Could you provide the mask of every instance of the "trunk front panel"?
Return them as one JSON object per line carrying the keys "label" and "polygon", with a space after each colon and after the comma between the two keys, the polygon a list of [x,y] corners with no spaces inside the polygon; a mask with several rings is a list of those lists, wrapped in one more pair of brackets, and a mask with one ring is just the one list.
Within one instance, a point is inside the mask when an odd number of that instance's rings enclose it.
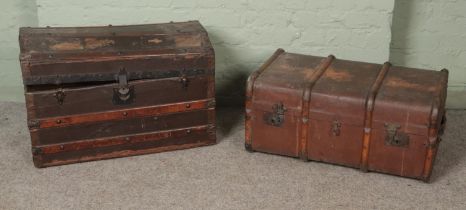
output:
{"label": "trunk front panel", "polygon": [[116,83],[110,84],[72,88],[64,88],[60,89],[64,94],[63,103],[59,104],[57,100],[57,95],[58,88],[46,91],[31,91],[26,93],[26,99],[28,102],[28,115],[29,119],[53,117],[106,111],[157,105],[173,103],[184,101],[191,101],[205,99],[214,95],[210,90],[213,85],[209,78],[214,76],[204,76],[200,77],[186,77],[187,81],[186,85],[180,82],[180,78],[174,78],[155,80],[150,80],[130,81],[129,86],[134,86],[134,99],[131,104],[121,105],[115,105],[113,101],[114,93],[114,89],[119,87]]}
{"label": "trunk front panel", "polygon": [[264,152],[296,157],[298,156],[298,135],[300,123],[300,116],[297,116],[291,113],[285,113],[280,124],[276,121],[276,126],[270,120],[270,118],[274,113],[272,105],[269,110],[263,110],[254,108],[251,115],[252,117],[252,127],[254,128],[252,131],[252,148],[255,150]]}
{"label": "trunk front panel", "polygon": [[427,140],[427,137],[413,134],[409,134],[409,143],[406,147],[389,145],[386,142],[387,134],[386,130],[374,129],[372,131],[373,138],[371,141],[369,152],[369,159],[368,164],[369,170],[376,171],[408,177],[417,178],[423,178],[424,163],[426,158],[427,148],[426,144]]}
{"label": "trunk front panel", "polygon": [[31,138],[34,145],[38,145],[57,144],[83,140],[124,135],[136,134],[141,133],[165,130],[177,129],[186,127],[190,127],[209,124],[210,123],[208,115],[209,112],[215,112],[212,108],[211,110],[203,110],[179,113],[167,115],[150,116],[120,120],[116,120],[100,122],[93,122],[61,127],[56,127],[32,130],[31,131]]}
{"label": "trunk front panel", "polygon": [[310,120],[310,133],[307,146],[308,154],[308,158],[312,160],[327,162],[342,165],[353,167],[359,167],[361,158],[363,133],[363,128],[359,126],[344,124],[336,124],[339,122],[333,121]]}
{"label": "trunk front panel", "polygon": [[149,133],[138,135],[115,137],[117,138],[100,139],[89,142],[90,144],[77,143],[71,146],[82,149],[66,151],[68,146],[62,147],[63,151],[40,154],[33,155],[35,165],[38,167],[44,167],[67,164],[81,162],[121,157],[153,153],[173,150],[184,149],[201,146],[215,144],[215,130],[211,130],[205,127],[198,128],[175,130],[163,132]]}

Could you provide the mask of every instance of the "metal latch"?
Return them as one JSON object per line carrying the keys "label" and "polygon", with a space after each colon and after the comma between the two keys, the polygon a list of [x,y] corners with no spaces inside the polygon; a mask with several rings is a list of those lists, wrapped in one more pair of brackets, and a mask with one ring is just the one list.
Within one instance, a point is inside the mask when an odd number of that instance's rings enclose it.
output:
{"label": "metal latch", "polygon": [[54,95],[57,100],[57,102],[59,105],[63,105],[66,94],[65,93],[63,90],[64,89],[59,88],[61,89],[58,89]]}
{"label": "metal latch", "polygon": [[272,108],[273,110],[273,112],[269,112],[265,113],[264,118],[264,122],[265,120],[266,124],[278,127],[280,127],[283,123],[285,119],[285,113],[287,110],[284,106],[282,102],[278,103],[280,104],[274,104]]}
{"label": "metal latch", "polygon": [[341,122],[338,120],[334,120],[332,123],[332,129],[331,129],[333,136],[340,136]]}
{"label": "metal latch", "polygon": [[129,85],[128,84],[128,80],[127,73],[124,68],[122,68],[119,73],[117,78],[118,82],[118,87],[114,89],[113,103],[117,105],[123,105],[132,103],[134,98],[134,87]]}
{"label": "metal latch", "polygon": [[385,125],[386,133],[385,144],[393,146],[405,147],[409,145],[409,136],[406,134],[397,130],[402,127],[398,124],[392,123],[386,123]]}

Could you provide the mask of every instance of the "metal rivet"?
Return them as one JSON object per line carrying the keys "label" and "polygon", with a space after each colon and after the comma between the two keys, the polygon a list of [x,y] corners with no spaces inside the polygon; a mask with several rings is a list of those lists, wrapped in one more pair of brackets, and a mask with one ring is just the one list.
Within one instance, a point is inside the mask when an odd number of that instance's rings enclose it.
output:
{"label": "metal rivet", "polygon": [[64,145],[60,145],[60,149],[63,150],[64,150]]}
{"label": "metal rivet", "polygon": [[191,129],[189,129],[185,132],[188,134],[190,134],[191,133]]}
{"label": "metal rivet", "polygon": [[130,138],[129,137],[125,137],[125,141],[130,141]]}
{"label": "metal rivet", "polygon": [[126,112],[121,113],[125,116],[127,116],[129,114]]}
{"label": "metal rivet", "polygon": [[62,122],[59,118],[57,121],[56,119],[56,123],[59,124]]}
{"label": "metal rivet", "polygon": [[190,104],[186,104],[186,108],[190,108],[192,106]]}

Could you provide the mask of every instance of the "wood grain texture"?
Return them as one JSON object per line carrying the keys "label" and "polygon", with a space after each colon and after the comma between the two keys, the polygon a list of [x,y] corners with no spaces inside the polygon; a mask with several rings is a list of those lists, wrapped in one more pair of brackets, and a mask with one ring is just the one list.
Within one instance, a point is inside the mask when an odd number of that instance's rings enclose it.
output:
{"label": "wood grain texture", "polygon": [[[357,168],[424,180],[428,181],[431,174],[440,136],[439,131],[444,126],[441,122],[444,114],[448,74],[446,70],[436,71],[398,67],[390,67],[389,62],[383,65],[335,59],[324,72],[320,70],[318,62],[325,58],[289,53],[283,53],[258,76],[248,92],[250,101],[247,108],[246,129],[246,145],[250,145],[250,150],[296,157]],[[285,111],[283,122],[277,125],[272,125],[264,119],[269,116],[274,104],[283,104]],[[406,144],[397,145],[401,138],[408,139]],[[307,101],[310,105],[302,104]],[[313,84],[310,89],[308,84]]]}

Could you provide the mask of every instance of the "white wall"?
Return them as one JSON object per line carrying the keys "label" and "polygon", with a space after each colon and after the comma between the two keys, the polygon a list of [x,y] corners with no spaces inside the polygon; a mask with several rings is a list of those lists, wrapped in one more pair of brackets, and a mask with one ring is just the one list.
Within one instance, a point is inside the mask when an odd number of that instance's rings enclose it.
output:
{"label": "white wall", "polygon": [[37,26],[37,10],[35,0],[2,0],[0,6],[0,101],[20,101],[24,100],[21,74],[18,60],[19,56],[18,34],[19,26]]}
{"label": "white wall", "polygon": [[[393,0],[361,0],[357,1],[337,0],[314,0],[310,1],[300,0],[191,0],[143,0],[139,1],[99,0],[38,0],[39,26],[65,26],[150,23],[191,20],[198,19],[207,29],[214,44],[217,58],[217,72],[216,76],[218,99],[236,99],[244,94],[244,82],[248,74],[255,69],[279,47],[289,51],[325,56],[331,53],[340,58],[373,62],[383,62],[389,59],[390,23],[392,18]],[[242,102],[238,100],[226,100],[232,102]]]}
{"label": "white wall", "polygon": [[[449,107],[466,108],[466,1],[458,0],[363,0],[356,1],[338,0],[239,0],[235,1],[219,0],[90,0],[73,1],[69,0],[14,0],[2,0],[0,11],[0,67],[0,100],[15,101],[23,101],[22,84],[18,62],[18,51],[17,35],[19,26],[34,26],[38,25],[65,26],[152,23],[198,19],[207,27],[216,50],[217,60],[217,86],[219,98],[243,95],[245,77],[255,69],[278,47],[291,51],[324,56],[331,53],[340,58],[373,62],[382,62],[388,60],[398,65],[434,69],[448,68],[450,70]],[[393,22],[391,27],[392,14]]]}
{"label": "white wall", "polygon": [[399,0],[395,2],[395,15],[393,21],[393,30],[391,59],[395,63],[399,65],[431,69],[437,69],[446,68],[450,70],[450,77],[449,81],[451,90],[466,90],[466,74],[465,70],[466,64],[466,1],[454,0],[444,0],[440,1],[424,0],[405,1]]}

